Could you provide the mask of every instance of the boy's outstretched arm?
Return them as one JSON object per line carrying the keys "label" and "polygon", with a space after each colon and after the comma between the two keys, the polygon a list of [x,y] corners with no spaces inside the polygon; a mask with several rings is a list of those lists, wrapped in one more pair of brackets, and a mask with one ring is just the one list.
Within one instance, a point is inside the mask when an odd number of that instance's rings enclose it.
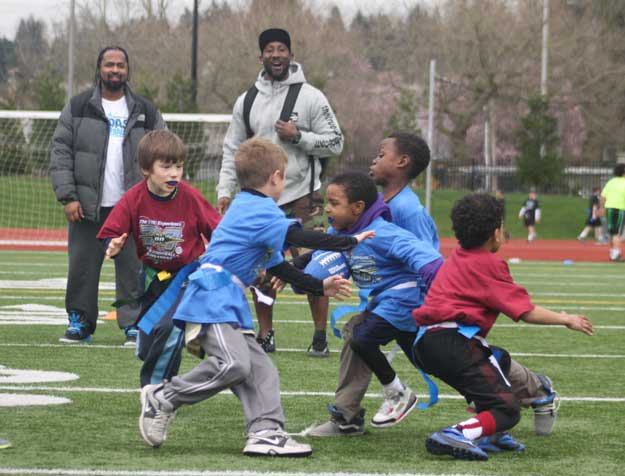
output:
{"label": "boy's outstretched arm", "polygon": [[351,296],[351,286],[349,280],[343,278],[339,276],[330,276],[322,281],[301,271],[285,261],[266,270],[267,272],[283,281],[296,286],[303,291],[319,296],[326,296],[333,297],[340,299]]}
{"label": "boy's outstretched arm", "polygon": [[593,335],[593,327],[591,321],[585,316],[568,314],[563,312],[561,313],[554,312],[540,306],[535,306],[533,310],[526,313],[521,316],[521,319],[528,323],[534,324],[553,325],[563,325],[570,329],[585,333],[590,336]]}
{"label": "boy's outstretched arm", "polygon": [[111,238],[108,243],[108,245],[105,253],[107,258],[112,258],[116,256],[120,252],[127,241],[128,233],[124,233],[120,236],[115,238]]}
{"label": "boy's outstretched arm", "polygon": [[375,236],[375,231],[365,231],[355,235],[338,235],[311,230],[304,230],[298,224],[288,229],[285,241],[290,245],[293,246],[330,251],[346,251],[351,249],[364,240]]}

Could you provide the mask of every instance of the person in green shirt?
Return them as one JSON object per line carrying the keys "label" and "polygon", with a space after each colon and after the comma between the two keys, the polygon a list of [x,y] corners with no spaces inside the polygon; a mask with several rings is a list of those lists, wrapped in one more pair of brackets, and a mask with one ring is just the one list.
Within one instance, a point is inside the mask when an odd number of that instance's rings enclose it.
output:
{"label": "person in green shirt", "polygon": [[614,169],[614,177],[607,182],[601,193],[601,199],[600,216],[605,213],[611,245],[609,257],[611,261],[621,261],[620,235],[622,234],[625,223],[625,164],[619,162]]}

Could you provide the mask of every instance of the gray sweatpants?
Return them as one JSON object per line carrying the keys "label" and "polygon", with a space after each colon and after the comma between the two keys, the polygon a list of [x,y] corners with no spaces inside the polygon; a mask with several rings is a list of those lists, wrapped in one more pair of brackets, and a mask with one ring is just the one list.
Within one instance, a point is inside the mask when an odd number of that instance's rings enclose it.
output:
{"label": "gray sweatpants", "polygon": [[[361,411],[361,403],[369,386],[372,376],[372,372],[366,364],[351,348],[349,344],[353,328],[362,322],[364,318],[363,314],[358,314],[345,324],[342,332],[345,340],[340,354],[339,381],[335,393],[335,404],[342,412],[345,419],[349,421]],[[534,400],[545,397],[546,393],[540,381],[535,373],[517,362],[512,358],[508,377],[514,394],[518,399],[523,407],[528,408]]]}
{"label": "gray sweatpants", "polygon": [[[84,315],[90,327],[90,333],[95,332],[98,314],[98,290],[102,265],[106,250],[96,236],[101,226],[110,212],[111,207],[101,207],[100,212],[100,220],[96,222],[87,220],[68,224],[68,252],[69,264],[65,303],[67,312],[76,311]],[[137,257],[134,241],[130,235],[121,253],[114,259],[116,286],[116,300],[127,300],[136,299],[142,294],[143,288],[141,281],[141,264]],[[128,327],[135,322],[139,312],[139,307],[138,303],[123,306],[117,309],[117,321],[120,328]]]}
{"label": "gray sweatpants", "polygon": [[277,370],[273,363],[257,342],[253,334],[246,334],[228,324],[212,324],[205,327],[205,333],[200,336],[200,344],[206,355],[205,359],[187,373],[172,378],[171,382],[166,383],[163,389],[163,396],[177,408],[184,404],[193,404],[204,400],[226,389],[231,389],[242,403],[248,433],[269,429],[283,428],[285,419],[280,399],[280,384]]}

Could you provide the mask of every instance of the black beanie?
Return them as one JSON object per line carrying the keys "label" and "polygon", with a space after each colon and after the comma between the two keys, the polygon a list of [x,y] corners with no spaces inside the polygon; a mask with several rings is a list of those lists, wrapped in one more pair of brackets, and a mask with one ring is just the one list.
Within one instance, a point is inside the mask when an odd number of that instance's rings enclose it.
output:
{"label": "black beanie", "polygon": [[278,42],[282,43],[287,46],[288,49],[291,50],[291,42],[289,33],[286,30],[277,28],[273,28],[263,31],[259,36],[259,45],[261,53],[262,53],[267,45],[272,42]]}

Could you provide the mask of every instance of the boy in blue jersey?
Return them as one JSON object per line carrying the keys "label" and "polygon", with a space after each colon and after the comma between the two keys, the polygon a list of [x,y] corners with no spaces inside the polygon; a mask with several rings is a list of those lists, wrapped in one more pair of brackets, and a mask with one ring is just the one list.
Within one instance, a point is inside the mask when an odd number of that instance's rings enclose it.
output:
{"label": "boy in blue jersey", "polygon": [[[439,250],[439,239],[435,224],[410,186],[410,182],[418,176],[426,169],[430,161],[430,152],[427,143],[417,135],[405,132],[394,132],[380,143],[378,153],[371,166],[369,174],[375,184],[381,187],[383,197],[390,210],[392,223],[410,232],[416,237],[430,244],[435,250]],[[341,354],[341,363],[335,404],[330,407],[332,420],[312,429],[310,435],[319,437],[360,434],[364,433],[364,410],[359,406],[371,380],[371,370],[363,360],[355,354],[349,345],[344,345]],[[388,427],[399,423],[416,404],[416,396],[398,380],[395,386],[388,388],[384,393],[384,402],[372,420],[372,425],[376,427]],[[350,334],[350,329],[362,319],[362,315],[357,315],[346,324],[344,330],[347,339]],[[325,297],[313,297],[312,301],[328,303]],[[313,306],[311,310],[324,309],[319,305]]]}
{"label": "boy in blue jersey", "polygon": [[[296,222],[287,219],[276,203],[284,187],[287,156],[280,147],[265,139],[255,138],[242,144],[235,155],[235,169],[242,189],[213,233],[208,250],[200,259],[200,268],[189,276],[189,282],[174,317],[175,321],[185,325],[185,339],[188,349],[207,357],[188,373],[175,377],[169,382],[144,387],[141,394],[142,408],[139,425],[143,439],[151,446],[158,447],[165,441],[168,427],[178,407],[204,400],[229,387],[240,400],[245,414],[248,438],[243,453],[247,455],[308,456],[312,451],[310,446],[296,442],[284,432],[284,415],[280,401],[280,384],[277,370],[255,339],[252,318],[244,291],[264,270],[313,294],[341,297],[350,295],[350,282],[336,275],[322,281],[306,275],[285,262],[282,252],[289,245],[321,248],[331,250],[348,250],[373,233],[366,232],[353,236],[330,236],[322,233],[302,230]],[[256,290],[260,299],[266,298]]]}
{"label": "boy in blue jersey", "polygon": [[[412,190],[409,183],[428,167],[430,159],[430,152],[427,143],[417,135],[405,132],[394,132],[380,143],[378,154],[371,165],[370,174],[376,185],[381,186],[384,200],[390,209],[392,222],[414,234],[417,238],[430,242],[435,249],[439,250],[439,239],[435,224],[430,216],[421,204],[417,195]],[[316,329],[311,346],[308,350],[309,355],[315,357],[325,357],[329,355],[329,350],[327,345],[325,328],[329,308],[327,299],[323,297],[314,297],[309,299],[314,322],[323,324],[323,330]]]}
{"label": "boy in blue jersey", "polygon": [[371,423],[379,427],[391,426],[402,420],[417,404],[417,396],[401,382],[379,347],[395,340],[413,364],[411,345],[416,336],[416,324],[410,322],[410,302],[418,307],[422,302],[429,283],[442,263],[442,257],[429,238],[421,240],[412,233],[390,222],[389,207],[377,192],[374,182],[364,174],[346,173],[334,178],[326,190],[326,211],[332,223],[332,232],[342,234],[366,228],[376,232],[375,237],[357,247],[346,257],[353,280],[361,288],[370,288],[369,301],[365,310],[351,319],[343,329],[345,341],[341,354],[339,377],[335,404],[328,407],[332,420],[310,430],[309,435],[318,437],[362,434],[364,430],[364,409],[360,406],[373,372],[384,387],[385,402]]}

